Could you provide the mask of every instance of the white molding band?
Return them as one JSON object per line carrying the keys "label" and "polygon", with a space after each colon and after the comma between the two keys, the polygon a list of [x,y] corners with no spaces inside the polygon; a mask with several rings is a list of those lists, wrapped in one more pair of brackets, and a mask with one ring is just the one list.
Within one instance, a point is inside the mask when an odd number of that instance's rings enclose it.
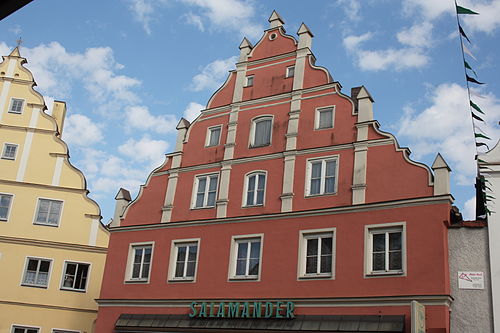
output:
{"label": "white molding band", "polygon": [[58,186],[60,184],[60,180],[61,176],[64,157],[60,156],[59,155],[56,159],[56,160],[53,177],[52,181],[52,185],[54,186]]}
{"label": "white molding band", "polygon": [[28,161],[34,134],[34,130],[32,129],[28,129],[26,135],[22,154],[18,171],[16,178],[16,181],[21,181],[21,183],[24,179]]}
{"label": "white molding band", "polygon": [[88,245],[91,246],[95,246],[97,242],[97,238],[99,226],[99,220],[94,218],[95,219],[92,219],[90,231],[89,236],[89,240]]}

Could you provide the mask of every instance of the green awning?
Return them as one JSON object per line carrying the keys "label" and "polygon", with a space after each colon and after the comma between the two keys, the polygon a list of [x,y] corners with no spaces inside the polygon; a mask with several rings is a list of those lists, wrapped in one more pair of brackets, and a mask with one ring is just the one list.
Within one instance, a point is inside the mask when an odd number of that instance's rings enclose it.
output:
{"label": "green awning", "polygon": [[323,315],[300,315],[293,319],[224,319],[218,318],[192,319],[185,315],[161,315],[139,314],[122,314],[117,321],[115,327],[116,332],[122,333],[141,332],[161,332],[165,333],[176,332],[217,332],[238,333],[261,332],[269,331],[275,333],[286,333],[303,331],[332,332],[404,332],[405,315]]}

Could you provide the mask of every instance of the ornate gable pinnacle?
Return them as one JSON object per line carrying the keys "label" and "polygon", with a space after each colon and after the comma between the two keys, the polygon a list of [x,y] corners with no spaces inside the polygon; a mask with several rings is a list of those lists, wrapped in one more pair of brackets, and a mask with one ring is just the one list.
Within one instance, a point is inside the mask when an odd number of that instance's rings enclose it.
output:
{"label": "ornate gable pinnacle", "polygon": [[21,57],[20,55],[19,46],[16,46],[9,55],[11,57]]}
{"label": "ornate gable pinnacle", "polygon": [[181,118],[177,126],[176,127],[177,130],[184,129],[185,129],[189,128],[190,124],[190,122],[184,118]]}
{"label": "ornate gable pinnacle", "polygon": [[312,37],[314,37],[313,33],[310,30],[304,23],[302,23],[297,33],[299,35],[306,33],[308,34]]}
{"label": "ornate gable pinnacle", "polygon": [[446,168],[449,171],[451,171],[450,167],[448,165],[440,153],[438,153],[431,167],[433,170]]}
{"label": "ornate gable pinnacle", "polygon": [[239,47],[239,49],[249,48],[252,49],[253,47],[253,45],[248,40],[246,37],[244,37]]}
{"label": "ornate gable pinnacle", "polygon": [[282,26],[286,23],[284,21],[281,17],[274,9],[268,21],[270,22],[270,28],[274,28]]}

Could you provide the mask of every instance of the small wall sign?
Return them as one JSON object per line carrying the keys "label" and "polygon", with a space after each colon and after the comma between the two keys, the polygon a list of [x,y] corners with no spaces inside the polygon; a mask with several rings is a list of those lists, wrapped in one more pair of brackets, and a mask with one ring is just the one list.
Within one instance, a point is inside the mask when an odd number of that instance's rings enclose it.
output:
{"label": "small wall sign", "polygon": [[295,318],[294,311],[295,307],[294,302],[288,301],[266,301],[268,302],[254,301],[236,302],[232,301],[210,302],[195,302],[190,303],[190,310],[189,317],[192,318],[276,318],[291,319]]}
{"label": "small wall sign", "polygon": [[458,281],[459,289],[484,289],[484,272],[483,272],[458,271]]}

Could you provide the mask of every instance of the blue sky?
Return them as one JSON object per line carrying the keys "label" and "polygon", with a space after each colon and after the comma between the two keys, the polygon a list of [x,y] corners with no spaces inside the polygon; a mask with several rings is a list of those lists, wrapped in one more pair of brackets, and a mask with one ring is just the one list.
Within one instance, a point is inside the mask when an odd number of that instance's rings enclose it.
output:
{"label": "blue sky", "polygon": [[[34,74],[39,90],[49,106],[54,99],[66,101],[68,110],[63,139],[69,144],[72,163],[85,173],[92,198],[100,204],[105,224],[113,215],[115,194],[121,186],[129,189],[134,197],[152,169],[161,164],[165,153],[171,152],[175,143],[175,126],[181,116],[193,120],[233,67],[239,53],[238,45],[245,35],[254,45],[268,26],[268,18],[274,8],[284,19],[287,33],[295,36],[301,22],[306,23],[314,35],[313,49],[318,65],[327,67],[335,80],[342,84],[344,93],[350,94],[350,87],[365,85],[375,99],[374,114],[382,129],[396,135],[400,144],[411,149],[413,159],[430,165],[439,151],[452,169],[452,190],[456,203],[467,218],[472,218],[475,171],[473,134],[453,0],[334,0],[330,1],[174,0],[116,0],[98,1],[36,0],[0,22],[0,55],[7,55],[21,36],[23,41],[21,54],[29,60],[27,66]],[[490,145],[494,145],[500,136],[500,79],[500,0],[460,0],[458,4],[480,12],[479,16],[461,16],[462,25],[473,44],[466,44],[477,60],[467,57],[469,63],[477,72],[479,81],[487,83],[474,91],[482,96],[472,98],[487,114],[487,123],[481,126],[492,139]]]}

